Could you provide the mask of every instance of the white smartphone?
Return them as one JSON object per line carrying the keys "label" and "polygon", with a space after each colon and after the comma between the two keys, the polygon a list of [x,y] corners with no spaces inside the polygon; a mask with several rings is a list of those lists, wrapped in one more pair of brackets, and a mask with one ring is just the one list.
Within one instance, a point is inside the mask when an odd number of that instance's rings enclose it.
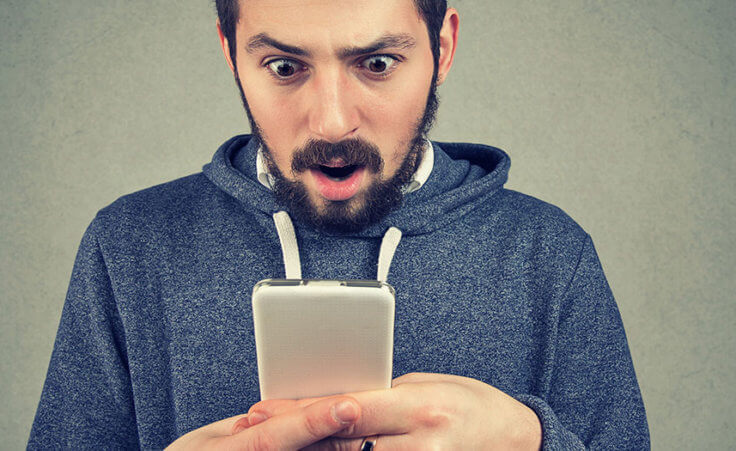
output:
{"label": "white smartphone", "polygon": [[296,399],[375,389],[390,388],[392,375],[395,292],[389,284],[373,280],[327,280],[267,279],[257,283],[253,290],[252,301],[258,371],[261,399]]}

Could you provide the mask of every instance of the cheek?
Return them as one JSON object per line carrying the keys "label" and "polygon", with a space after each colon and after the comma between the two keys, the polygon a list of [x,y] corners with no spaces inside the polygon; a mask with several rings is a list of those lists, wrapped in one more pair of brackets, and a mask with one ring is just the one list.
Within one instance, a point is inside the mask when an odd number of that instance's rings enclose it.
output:
{"label": "cheek", "polygon": [[264,133],[270,144],[276,138],[284,133],[275,133],[276,130],[287,131],[283,129],[289,124],[290,120],[289,114],[291,113],[288,103],[288,99],[281,99],[274,93],[272,93],[255,83],[243,83],[243,89],[249,105],[253,117]]}
{"label": "cheek", "polygon": [[426,83],[420,79],[405,77],[393,84],[384,92],[377,93],[381,98],[380,100],[376,99],[371,103],[374,104],[373,113],[382,123],[395,124],[395,127],[389,127],[389,129],[402,130],[406,128],[406,124],[414,123],[423,114],[429,87],[429,79]]}
{"label": "cheek", "polygon": [[295,114],[296,110],[289,97],[278,91],[273,89],[273,86],[259,80],[245,82],[241,79],[243,90],[254,119],[262,131],[264,138],[272,152],[277,164],[282,170],[290,164],[290,153],[295,144],[291,137],[295,136],[294,131],[299,125]]}
{"label": "cheek", "polygon": [[400,164],[408,149],[409,143],[414,136],[418,124],[421,119],[425,109],[431,78],[425,82],[417,82],[417,77],[412,80],[403,81],[391,87],[390,92],[381,95],[381,99],[371,102],[371,128],[377,139],[376,142],[385,153],[385,161],[393,166]]}

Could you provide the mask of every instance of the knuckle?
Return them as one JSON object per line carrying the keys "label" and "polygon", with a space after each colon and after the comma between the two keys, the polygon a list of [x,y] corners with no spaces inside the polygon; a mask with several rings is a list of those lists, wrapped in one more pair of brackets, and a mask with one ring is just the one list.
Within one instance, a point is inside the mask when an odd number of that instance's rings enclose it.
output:
{"label": "knuckle", "polygon": [[319,442],[318,449],[321,451],[355,451],[357,448],[352,441],[347,439],[334,438],[330,438]]}
{"label": "knuckle", "polygon": [[251,441],[245,449],[250,450],[275,450],[279,449],[278,442],[272,435],[269,431],[264,430],[260,431],[253,436]]}
{"label": "knuckle", "polygon": [[445,429],[452,421],[452,412],[439,406],[433,405],[426,405],[416,411],[414,415],[414,419],[419,426],[419,427],[429,429]]}
{"label": "knuckle", "polygon": [[360,447],[360,442],[356,442],[356,440],[344,439],[336,439],[334,445],[333,450],[338,451],[354,451]]}
{"label": "knuckle", "polygon": [[339,430],[339,434],[342,436],[350,436],[354,435],[358,426],[358,424],[357,423],[353,423],[348,426],[340,431]]}
{"label": "knuckle", "polygon": [[303,423],[304,427],[309,436],[316,438],[322,438],[324,434],[324,426],[322,418],[317,416],[309,415],[305,415]]}

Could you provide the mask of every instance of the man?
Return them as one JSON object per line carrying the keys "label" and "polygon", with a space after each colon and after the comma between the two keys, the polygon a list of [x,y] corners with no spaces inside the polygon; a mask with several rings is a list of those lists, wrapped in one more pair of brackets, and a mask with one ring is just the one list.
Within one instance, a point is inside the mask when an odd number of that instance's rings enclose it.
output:
{"label": "man", "polygon": [[[559,209],[504,187],[509,167],[509,156],[497,149],[480,145],[432,143],[425,139],[437,107],[435,88],[447,78],[457,44],[458,14],[439,0],[365,0],[330,2],[319,0],[217,0],[218,28],[225,57],[236,78],[254,136],[238,136],[223,144],[203,172],[121,198],[98,214],[82,240],[29,448],[95,446],[189,449],[215,447],[242,449],[290,449],[325,446],[345,449],[462,448],[576,449],[591,448],[642,449],[650,446],[646,419],[621,320],[589,236]],[[391,389],[304,400],[272,400],[259,403],[249,293],[259,279],[285,276],[274,213],[285,211],[293,218],[305,278],[374,279],[380,240],[391,226],[403,232],[388,279],[397,291],[394,369],[396,378]]]}

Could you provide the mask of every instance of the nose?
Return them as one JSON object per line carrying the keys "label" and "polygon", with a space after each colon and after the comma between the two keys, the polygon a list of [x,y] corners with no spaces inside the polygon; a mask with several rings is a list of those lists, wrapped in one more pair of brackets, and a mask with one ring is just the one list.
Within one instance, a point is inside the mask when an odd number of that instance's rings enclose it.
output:
{"label": "nose", "polygon": [[350,76],[337,69],[325,71],[313,77],[311,89],[309,124],[310,130],[316,139],[325,140],[332,143],[341,141],[345,139],[358,128],[360,119],[357,107],[357,98],[350,85]]}

